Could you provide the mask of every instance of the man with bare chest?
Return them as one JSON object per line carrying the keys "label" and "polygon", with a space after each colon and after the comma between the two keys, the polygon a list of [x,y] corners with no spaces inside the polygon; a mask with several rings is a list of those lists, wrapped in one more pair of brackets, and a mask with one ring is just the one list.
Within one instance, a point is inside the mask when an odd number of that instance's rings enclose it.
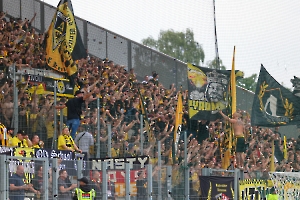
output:
{"label": "man with bare chest", "polygon": [[11,127],[11,122],[13,114],[13,106],[14,106],[11,95],[7,95],[4,100],[4,103],[2,105],[2,113],[4,117],[5,121],[4,124],[9,127],[10,125]]}
{"label": "man with bare chest", "polygon": [[245,127],[244,128],[244,123],[242,120],[242,115],[239,113],[235,112],[232,119],[227,116],[221,111],[219,111],[219,112],[225,120],[228,120],[233,126],[234,131],[234,135],[236,139],[236,159],[237,165],[239,168],[243,168],[244,160],[245,145],[244,131]]}

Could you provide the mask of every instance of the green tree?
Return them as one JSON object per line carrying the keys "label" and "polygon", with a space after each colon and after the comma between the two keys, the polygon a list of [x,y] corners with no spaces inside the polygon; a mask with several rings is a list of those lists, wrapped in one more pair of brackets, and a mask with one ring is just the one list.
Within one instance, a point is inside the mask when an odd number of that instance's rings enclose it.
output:
{"label": "green tree", "polygon": [[186,32],[175,32],[174,30],[170,29],[166,31],[161,30],[159,35],[158,40],[156,40],[151,36],[147,38],[142,40],[142,44],[143,44],[152,48],[160,52],[164,53],[168,55],[184,62],[189,62],[198,65],[199,65],[201,61],[203,64],[205,56],[202,46],[198,43],[198,42],[194,40],[194,34],[192,30],[186,28]]}
{"label": "green tree", "polygon": [[219,59],[219,65],[218,67],[217,60],[217,56],[214,60],[210,61],[207,62],[207,67],[213,69],[227,70],[226,69],[226,68],[223,64],[221,59]]}
{"label": "green tree", "polygon": [[251,91],[255,92],[256,87],[257,83],[256,81],[257,77],[257,74],[252,74],[251,76],[244,78],[242,78],[236,81],[236,85],[237,85]]}

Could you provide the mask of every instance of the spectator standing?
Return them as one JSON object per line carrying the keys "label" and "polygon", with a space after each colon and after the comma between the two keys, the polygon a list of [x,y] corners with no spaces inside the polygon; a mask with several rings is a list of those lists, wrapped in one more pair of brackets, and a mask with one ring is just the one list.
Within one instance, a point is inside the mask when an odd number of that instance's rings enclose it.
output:
{"label": "spectator standing", "polygon": [[63,169],[59,171],[58,186],[58,200],[72,200],[72,190],[76,188],[77,186],[77,184],[69,184],[68,174],[66,170],[64,169]]}
{"label": "spectator standing", "polygon": [[38,169],[37,170],[35,176],[32,181],[33,187],[37,192],[35,198],[35,200],[37,200],[43,197],[41,196],[43,192],[42,193],[43,187],[43,168],[44,167],[40,166],[36,168]]}
{"label": "spectator standing", "polygon": [[83,92],[79,90],[78,89],[75,93],[75,97],[73,99],[69,99],[65,104],[61,104],[58,106],[56,106],[56,109],[65,109],[63,108],[67,107],[67,121],[66,125],[68,126],[71,131],[71,136],[74,140],[75,138],[76,132],[80,124],[80,122],[82,111],[81,109],[82,105],[84,102],[86,100],[92,95],[93,91],[93,90],[90,92],[83,95]]}
{"label": "spectator standing", "polygon": [[12,200],[24,200],[25,194],[25,190],[29,190],[35,193],[39,192],[37,191],[33,188],[32,184],[24,184],[23,178],[24,176],[24,168],[22,165],[18,165],[15,173],[10,177],[9,182],[9,191],[10,189],[9,195],[9,199]]}
{"label": "spectator standing", "polygon": [[81,132],[77,134],[74,141],[78,148],[82,150],[82,152],[86,152],[87,153],[87,157],[90,158],[90,148],[94,146],[94,139],[92,134],[86,131],[82,132]]}
{"label": "spectator standing", "polygon": [[80,178],[82,179],[78,179],[79,183],[79,188],[76,188],[75,190],[75,194],[73,198],[73,200],[80,200],[84,199],[89,200],[93,200],[95,197],[95,190],[91,188],[91,187],[87,178],[85,177]]}
{"label": "spectator standing", "polygon": [[70,133],[68,127],[64,127],[63,130],[62,134],[58,137],[58,150],[68,150],[74,152],[72,151],[77,151],[81,153],[82,151],[78,148],[73,139],[70,135]]}
{"label": "spectator standing", "polygon": [[147,195],[147,180],[145,178],[145,173],[144,171],[140,171],[139,170],[138,175],[136,182],[137,194],[137,198],[138,200],[141,199],[146,199]]}
{"label": "spectator standing", "polygon": [[102,188],[100,172],[96,170],[92,172],[92,180],[91,178],[92,183],[91,187],[95,190],[96,194],[95,200],[101,200],[102,198]]}

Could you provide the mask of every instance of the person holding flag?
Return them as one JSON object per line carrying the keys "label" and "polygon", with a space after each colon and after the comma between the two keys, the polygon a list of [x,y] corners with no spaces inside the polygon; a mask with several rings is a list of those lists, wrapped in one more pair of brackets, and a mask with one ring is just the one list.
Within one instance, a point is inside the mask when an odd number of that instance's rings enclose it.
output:
{"label": "person holding flag", "polygon": [[233,125],[234,135],[236,139],[236,157],[237,167],[243,169],[244,159],[245,145],[244,131],[245,127],[241,117],[243,116],[240,113],[236,112],[233,114],[233,118],[232,119],[227,116],[221,111],[219,111],[219,112],[225,120],[227,120]]}

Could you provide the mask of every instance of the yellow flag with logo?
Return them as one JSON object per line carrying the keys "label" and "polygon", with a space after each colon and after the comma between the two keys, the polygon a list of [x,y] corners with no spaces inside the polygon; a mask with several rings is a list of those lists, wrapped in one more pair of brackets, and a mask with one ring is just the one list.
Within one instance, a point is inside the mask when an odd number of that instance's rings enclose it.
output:
{"label": "yellow flag with logo", "polygon": [[69,76],[71,76],[77,72],[77,65],[75,61],[81,59],[87,57],[87,54],[82,41],[80,34],[78,30],[73,12],[72,4],[70,0],[61,0],[57,7],[56,12],[48,29],[46,36],[46,61],[49,67],[61,73],[65,73]]}

